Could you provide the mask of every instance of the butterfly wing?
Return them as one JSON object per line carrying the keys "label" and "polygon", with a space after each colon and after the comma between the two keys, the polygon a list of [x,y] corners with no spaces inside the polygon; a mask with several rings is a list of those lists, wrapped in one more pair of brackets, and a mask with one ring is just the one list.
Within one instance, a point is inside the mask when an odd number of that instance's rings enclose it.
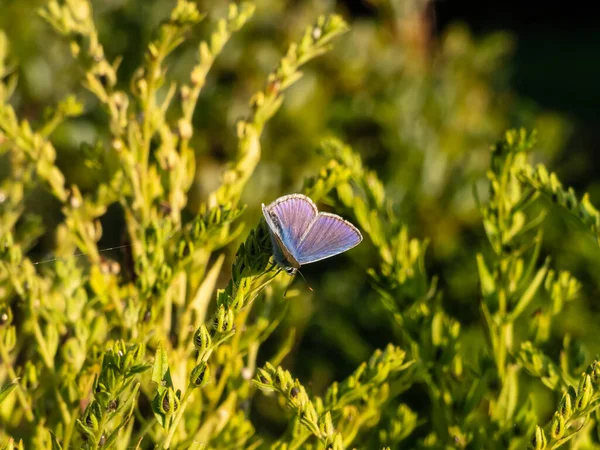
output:
{"label": "butterfly wing", "polygon": [[317,216],[317,209],[313,202],[306,196],[299,194],[293,194],[291,195],[283,196],[267,206],[263,206],[263,214],[271,232],[273,239],[275,257],[278,262],[283,263],[287,262],[292,267],[299,267],[296,255],[298,246],[302,237],[307,231],[309,226]]}
{"label": "butterfly wing", "polygon": [[297,261],[301,264],[306,264],[318,261],[344,252],[358,245],[362,240],[362,236],[358,229],[353,225],[339,216],[327,213],[319,213],[310,225],[304,236],[303,236],[295,254]]}
{"label": "butterfly wing", "polygon": [[297,248],[308,227],[317,215],[317,209],[313,202],[306,196],[299,194],[293,194],[281,197],[266,207],[263,206],[263,213],[271,229],[277,231],[284,244],[292,251]]}

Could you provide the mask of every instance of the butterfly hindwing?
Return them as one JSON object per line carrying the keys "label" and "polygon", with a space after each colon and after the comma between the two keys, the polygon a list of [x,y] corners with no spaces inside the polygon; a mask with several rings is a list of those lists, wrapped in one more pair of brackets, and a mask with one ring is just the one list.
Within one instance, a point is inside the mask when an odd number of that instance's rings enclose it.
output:
{"label": "butterfly hindwing", "polygon": [[308,229],[302,237],[299,246],[297,247],[295,257],[300,265],[315,262],[344,252],[358,245],[362,240],[362,236],[358,229],[350,223],[339,216],[327,213],[319,213],[310,225]]}

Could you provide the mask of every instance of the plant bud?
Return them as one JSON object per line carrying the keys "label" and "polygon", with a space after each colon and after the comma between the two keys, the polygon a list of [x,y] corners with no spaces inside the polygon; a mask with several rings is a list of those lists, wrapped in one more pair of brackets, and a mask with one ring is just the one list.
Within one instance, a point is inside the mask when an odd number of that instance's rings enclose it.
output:
{"label": "plant bud", "polygon": [[115,261],[112,261],[110,264],[110,272],[115,275],[117,275],[119,274],[121,269],[120,264]]}
{"label": "plant bud", "polygon": [[0,307],[0,326],[9,325],[12,323],[13,313],[12,315],[12,310],[6,305],[4,305]]}
{"label": "plant bud", "polygon": [[321,38],[322,34],[322,29],[319,27],[317,26],[313,28],[312,33],[312,37],[314,41],[318,41]]}
{"label": "plant bud", "polygon": [[572,405],[572,400],[571,396],[569,392],[565,392],[563,395],[559,404],[559,411],[562,417],[563,417],[567,420],[570,418],[573,412]]}
{"label": "plant bud", "polygon": [[78,420],[76,423],[77,428],[84,442],[91,441],[95,440],[95,433],[93,429],[92,429],[88,426],[82,421]]}
{"label": "plant bud", "polygon": [[575,405],[578,410],[582,410],[588,405],[593,393],[593,389],[590,375],[583,375],[578,389],[576,401],[576,405]]}
{"label": "plant bud", "polygon": [[296,398],[300,392],[298,388],[294,386],[290,389],[290,393],[289,394],[291,398]]}
{"label": "plant bud", "polygon": [[171,281],[170,280],[172,276],[172,269],[167,265],[164,264],[160,267],[159,272],[159,277],[160,281],[165,282]]}
{"label": "plant bud", "polygon": [[338,399],[339,387],[338,383],[334,382],[327,391],[326,394],[326,402],[331,404],[336,403]]}
{"label": "plant bud", "polygon": [[191,231],[191,236],[194,241],[198,241],[204,232],[206,227],[203,221],[199,218],[194,221]]}
{"label": "plant bud", "polygon": [[178,129],[180,136],[184,139],[189,139],[191,138],[193,134],[193,130],[192,126],[189,121],[182,119],[181,118],[178,122]]}
{"label": "plant bud", "polygon": [[179,242],[178,247],[178,257],[181,259],[187,258],[193,251],[194,249],[193,242],[189,240],[186,239]]}
{"label": "plant bud", "polygon": [[327,449],[336,450],[344,450],[345,447],[343,441],[342,436],[340,433],[336,433],[332,440],[330,444],[328,444]]}
{"label": "plant bud", "polygon": [[139,79],[137,83],[137,88],[142,95],[145,95],[147,91],[147,87],[148,87],[146,80],[142,79]]}
{"label": "plant bud", "polygon": [[273,78],[275,79],[270,80],[267,85],[266,91],[268,95],[274,96],[278,95],[281,88],[281,82],[279,79]]}
{"label": "plant bud", "polygon": [[598,384],[600,381],[600,362],[595,360],[592,364],[590,369],[591,373],[591,377],[594,384]]}
{"label": "plant bud", "polygon": [[162,394],[160,400],[160,404],[159,402],[161,412],[165,414],[176,411],[178,409],[180,401],[179,400],[172,388],[169,388],[164,390]]}
{"label": "plant bud", "polygon": [[565,429],[565,420],[563,416],[559,412],[555,412],[552,422],[551,429],[551,437],[554,439],[560,439],[564,435]]}
{"label": "plant bud", "polygon": [[107,413],[111,413],[116,411],[118,407],[118,399],[113,399],[109,401],[106,408]]}
{"label": "plant bud", "polygon": [[535,450],[543,450],[547,447],[547,442],[546,437],[544,432],[540,427],[536,425],[534,436],[532,441],[532,445]]}
{"label": "plant bud", "polygon": [[207,384],[210,378],[210,366],[206,363],[203,362],[196,366],[193,370],[190,377],[190,382],[192,386],[197,387],[201,387]]}
{"label": "plant bud", "polygon": [[16,327],[11,325],[7,327],[3,327],[2,331],[0,334],[0,338],[3,344],[7,351],[11,351],[15,348],[17,340],[16,333]]}
{"label": "plant bud", "polygon": [[123,374],[126,374],[131,368],[134,364],[134,356],[132,353],[128,352],[129,353],[126,353],[125,357],[121,359],[121,365],[120,369]]}
{"label": "plant bud", "polygon": [[304,409],[302,413],[307,422],[314,424],[318,423],[318,415],[313,404],[309,402],[309,403],[306,404]]}
{"label": "plant bud", "polygon": [[255,111],[263,105],[265,101],[265,97],[263,92],[257,92],[250,100],[250,107]]}
{"label": "plant bud", "polygon": [[120,139],[114,139],[111,143],[112,147],[115,151],[119,152],[123,149],[124,145],[122,140]]}
{"label": "plant bud", "polygon": [[36,367],[32,362],[28,360],[25,364],[23,378],[23,384],[25,388],[30,390],[34,389],[38,387],[39,383],[38,369]]}
{"label": "plant bud", "polygon": [[263,369],[259,368],[257,378],[260,383],[268,385],[272,385],[273,383],[271,376],[268,372]]}
{"label": "plant bud", "polygon": [[216,328],[218,332],[227,332],[232,330],[235,318],[233,310],[229,308],[225,309],[224,305],[221,305],[218,310],[216,315],[215,322]]}
{"label": "plant bud", "polygon": [[103,260],[100,264],[100,272],[103,274],[108,274],[110,271],[110,267],[108,262],[104,261]]}
{"label": "plant bud", "polygon": [[135,362],[136,364],[140,364],[143,362],[145,354],[145,350],[146,350],[145,344],[136,344],[130,351],[134,356]]}
{"label": "plant bud", "polygon": [[207,328],[203,323],[196,331],[194,334],[193,341],[195,347],[201,355],[203,353],[211,346],[212,340],[210,333]]}
{"label": "plant bud", "polygon": [[275,374],[275,382],[281,389],[285,391],[287,386],[286,379],[286,375],[282,368],[281,367],[277,367]]}
{"label": "plant bud", "polygon": [[330,412],[327,412],[326,414],[321,417],[320,424],[320,429],[322,434],[326,436],[332,436],[334,432],[334,428]]}
{"label": "plant bud", "polygon": [[111,392],[115,390],[118,384],[118,381],[115,372],[116,368],[110,367],[105,370],[104,375],[102,378],[105,390]]}
{"label": "plant bud", "polygon": [[84,414],[84,418],[83,422],[84,422],[86,426],[95,431],[98,430],[100,420],[102,419],[102,411],[98,402],[94,401],[89,406],[86,410]]}

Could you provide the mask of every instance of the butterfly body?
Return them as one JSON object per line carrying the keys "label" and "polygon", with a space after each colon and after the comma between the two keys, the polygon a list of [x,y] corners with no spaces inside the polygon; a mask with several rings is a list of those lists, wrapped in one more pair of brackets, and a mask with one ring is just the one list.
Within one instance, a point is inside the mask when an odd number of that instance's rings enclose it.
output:
{"label": "butterfly body", "polygon": [[349,222],[334,214],[318,212],[317,208],[310,198],[301,194],[292,194],[279,198],[267,206],[262,205],[263,214],[268,226],[272,241],[274,259],[288,274],[293,275],[302,265],[318,261],[344,252],[359,244],[362,240],[362,236],[358,229]]}

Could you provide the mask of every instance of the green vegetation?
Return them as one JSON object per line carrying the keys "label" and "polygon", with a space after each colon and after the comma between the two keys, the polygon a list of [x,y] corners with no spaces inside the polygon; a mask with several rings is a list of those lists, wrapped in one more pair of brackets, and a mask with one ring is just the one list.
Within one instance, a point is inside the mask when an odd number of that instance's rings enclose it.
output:
{"label": "green vegetation", "polygon": [[[113,56],[121,30],[107,36],[107,18],[93,13],[89,0],[50,0],[36,12],[23,12],[48,40],[48,53],[63,52],[45,73],[57,83],[55,94],[42,95],[44,81],[20,65],[19,40],[0,33],[0,448],[302,449],[509,449],[600,448],[600,363],[589,355],[599,351],[593,305],[598,271],[600,215],[587,194],[577,194],[541,163],[560,153],[570,126],[564,119],[542,110],[532,111],[510,89],[500,71],[512,47],[508,35],[474,38],[461,26],[452,26],[435,42],[427,27],[425,2],[381,2],[382,23],[347,23],[341,16],[300,2],[293,16],[283,2],[232,4],[202,12],[194,1],[179,0],[155,23],[141,55]],[[305,269],[314,293],[297,281],[284,298],[290,277],[274,270],[270,238],[257,206],[295,188],[356,224],[366,239],[354,251]],[[285,53],[273,58],[284,28],[296,32]],[[540,131],[503,130],[516,122]],[[272,62],[274,70],[256,81],[262,66]],[[41,104],[54,106],[36,114],[26,107]],[[221,150],[227,167],[215,168]]]}

